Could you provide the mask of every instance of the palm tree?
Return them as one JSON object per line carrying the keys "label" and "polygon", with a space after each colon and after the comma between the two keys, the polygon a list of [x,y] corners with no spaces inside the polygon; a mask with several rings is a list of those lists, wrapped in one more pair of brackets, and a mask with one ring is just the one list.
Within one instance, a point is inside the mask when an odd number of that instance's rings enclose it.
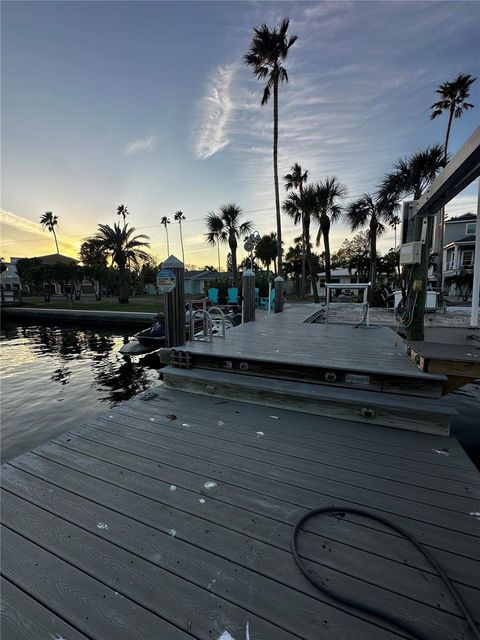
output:
{"label": "palm tree", "polygon": [[[430,185],[445,165],[444,146],[436,144],[417,152],[406,158],[398,160],[394,166],[394,171],[385,177],[380,187],[379,197],[398,201],[402,198],[410,196],[417,200],[421,197],[426,188]],[[442,251],[443,241],[442,224],[439,223],[439,247],[437,263],[437,277],[440,283],[442,280]]]}
{"label": "palm tree", "polygon": [[261,261],[268,271],[273,261],[275,273],[276,272],[277,244],[277,235],[273,232],[261,237],[256,246],[255,253],[257,259]]}
{"label": "palm tree", "polygon": [[117,208],[117,215],[122,216],[124,225],[126,224],[126,216],[130,214],[131,213],[127,210],[127,206],[120,204]]}
{"label": "palm tree", "polygon": [[207,230],[206,238],[208,243],[213,245],[217,243],[217,248],[220,243],[228,243],[230,249],[234,284],[238,284],[237,252],[238,240],[241,236],[251,233],[253,229],[253,225],[252,221],[239,222],[242,215],[242,209],[233,203],[221,205],[218,214],[211,212],[208,213],[206,218]]}
{"label": "palm tree", "polygon": [[[445,112],[448,112],[448,117],[444,148],[444,164],[447,164],[449,138],[453,119],[460,118],[463,114],[463,112],[473,108],[473,104],[466,102],[470,94],[470,87],[477,79],[468,74],[459,74],[453,81],[441,83],[436,91],[442,99],[431,105],[431,110],[430,119],[434,119],[440,116]],[[440,290],[443,294],[443,259],[442,259],[444,239],[445,215],[445,210],[443,206],[440,211],[438,226],[439,230],[437,268],[437,279],[440,283]]]}
{"label": "palm tree", "polygon": [[170,255],[169,244],[169,240],[168,229],[167,225],[170,224],[170,220],[166,217],[168,216],[163,216],[161,219],[161,223],[165,228],[167,243],[167,257],[171,256]]}
{"label": "palm tree", "polygon": [[385,176],[379,190],[379,196],[388,198],[393,197],[399,199],[404,197],[411,196],[416,200],[420,198],[426,187],[430,185],[445,165],[446,162],[443,145],[435,144],[431,146],[419,151],[404,159],[400,159],[395,163],[393,172]]}
{"label": "palm tree", "polygon": [[218,271],[221,271],[220,255],[220,251],[221,235],[223,231],[223,221],[215,213],[211,212],[207,214],[206,222],[208,230],[208,232],[206,235],[208,243],[217,247]]}
{"label": "palm tree", "polygon": [[445,112],[449,112],[444,147],[444,154],[445,165],[447,159],[449,138],[453,119],[461,117],[464,111],[471,109],[474,105],[465,101],[469,98],[470,92],[470,87],[477,79],[468,74],[459,74],[453,81],[441,83],[436,91],[442,99],[431,105],[432,111],[430,115],[430,119],[435,119]]}
{"label": "palm tree", "polygon": [[385,230],[385,223],[390,225],[398,205],[394,198],[378,197],[375,199],[371,194],[364,194],[361,198],[351,203],[348,207],[345,214],[352,231],[368,226],[369,231],[370,251],[370,279],[371,287],[369,293],[369,303],[372,305],[376,284],[377,249],[376,249],[377,237],[381,235]]}
{"label": "palm tree", "polygon": [[129,288],[127,264],[131,262],[137,267],[140,261],[147,261],[151,256],[144,250],[150,246],[148,242],[149,238],[143,234],[135,235],[135,229],[125,224],[122,229],[119,224],[114,224],[113,228],[107,225],[99,224],[97,233],[94,237],[94,242],[108,254],[113,264],[117,266],[119,274],[119,303],[124,304],[129,302]]}
{"label": "palm tree", "polygon": [[288,216],[292,218],[295,224],[302,222],[303,215],[303,224],[305,244],[306,261],[311,280],[315,304],[319,302],[316,269],[311,251],[310,230],[310,224],[311,218],[317,210],[317,202],[316,187],[313,185],[308,185],[302,188],[302,193],[289,192],[288,196],[282,206],[283,210]]}
{"label": "palm tree", "polygon": [[184,249],[183,240],[182,226],[182,223],[186,218],[182,211],[177,211],[174,215],[174,220],[179,223],[180,237],[181,243],[182,257],[182,261],[185,265]]}
{"label": "palm tree", "polygon": [[55,230],[55,226],[59,225],[58,224],[58,217],[50,211],[43,213],[40,219],[40,223],[44,229],[48,229],[48,231],[53,233],[54,238],[57,252],[59,255],[59,248]]}
{"label": "palm tree", "polygon": [[396,250],[397,246],[397,228],[401,223],[401,219],[398,215],[394,215],[390,221],[389,224],[394,230],[394,247]]}
{"label": "palm tree", "polygon": [[273,89],[273,117],[274,123],[273,152],[274,184],[276,209],[278,272],[282,276],[282,242],[278,169],[278,88],[280,83],[288,81],[288,74],[282,63],[286,60],[290,47],[297,41],[297,36],[287,37],[289,19],[283,19],[280,28],[269,29],[265,23],[259,28],[255,28],[249,51],[244,57],[244,63],[252,68],[254,76],[258,79],[269,79],[264,89],[261,103],[262,107],[268,102]]}
{"label": "palm tree", "polygon": [[[301,166],[296,162],[291,168],[291,173],[284,175],[284,185],[287,192],[291,190],[297,190],[302,197],[303,193],[303,188],[308,178],[308,171],[303,172]],[[302,295],[305,295],[306,249],[304,214],[302,210],[301,214],[302,230]]]}
{"label": "palm tree", "polygon": [[331,254],[329,240],[329,233],[331,225],[339,219],[342,213],[342,208],[340,203],[345,197],[347,193],[347,187],[338,181],[337,177],[329,177],[323,182],[318,183],[315,190],[316,200],[316,206],[313,215],[319,225],[316,241],[317,248],[320,244],[322,236],[324,241],[325,265],[326,284],[331,281]]}

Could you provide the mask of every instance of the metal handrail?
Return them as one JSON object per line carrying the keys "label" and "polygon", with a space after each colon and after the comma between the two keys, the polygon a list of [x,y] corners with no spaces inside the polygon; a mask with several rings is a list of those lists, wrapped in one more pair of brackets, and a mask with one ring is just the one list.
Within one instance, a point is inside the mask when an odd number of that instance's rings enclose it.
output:
{"label": "metal handrail", "polygon": [[[213,322],[212,311],[219,311],[221,320],[222,334],[218,337],[225,338],[226,334],[225,317],[225,315],[222,309],[218,306],[213,306],[208,309],[207,313],[209,314],[212,319],[212,324]],[[213,330],[212,332],[212,338],[213,336]]]}
{"label": "metal handrail", "polygon": [[[194,340],[201,341],[212,342],[213,338],[213,322],[211,317],[207,311],[203,309],[198,309],[194,311],[190,310],[190,341],[196,341]],[[204,320],[203,338],[196,338],[194,330],[194,318],[197,316],[202,316]]]}

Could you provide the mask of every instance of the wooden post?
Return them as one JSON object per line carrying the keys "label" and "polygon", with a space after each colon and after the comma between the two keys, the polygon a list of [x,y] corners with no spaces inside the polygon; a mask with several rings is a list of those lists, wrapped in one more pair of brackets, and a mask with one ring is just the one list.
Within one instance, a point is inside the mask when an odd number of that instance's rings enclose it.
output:
{"label": "wooden post", "polygon": [[432,218],[429,218],[417,215],[414,219],[414,237],[416,241],[422,240],[421,255],[421,262],[411,266],[413,270],[411,281],[411,287],[409,295],[409,299],[414,306],[413,311],[413,318],[411,323],[407,330],[407,340],[424,341],[424,325],[426,294],[427,281],[429,244],[428,240],[429,236],[428,232],[432,227]]}
{"label": "wooden post", "polygon": [[242,281],[243,295],[243,322],[255,321],[255,273],[250,269],[243,271]]}
{"label": "wooden post", "polygon": [[162,263],[162,270],[170,270],[174,273],[176,281],[174,289],[169,293],[165,293],[164,297],[165,311],[165,346],[168,348],[185,345],[185,306],[184,283],[184,266],[182,262],[172,255],[166,261]]}
{"label": "wooden post", "polygon": [[277,276],[274,281],[275,293],[275,303],[274,307],[275,313],[279,313],[283,311],[283,294],[284,280],[281,276]]}

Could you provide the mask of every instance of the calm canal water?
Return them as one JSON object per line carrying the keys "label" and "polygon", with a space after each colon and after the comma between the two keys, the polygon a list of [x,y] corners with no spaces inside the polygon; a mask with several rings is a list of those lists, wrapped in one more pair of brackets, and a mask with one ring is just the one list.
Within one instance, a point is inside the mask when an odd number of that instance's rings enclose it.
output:
{"label": "calm canal water", "polygon": [[5,461],[84,421],[158,383],[159,373],[153,358],[136,358],[128,360],[117,352],[129,334],[124,329],[109,331],[60,326],[31,326],[6,323],[2,328],[0,346],[0,359],[2,403],[0,432],[1,438],[1,462]]}

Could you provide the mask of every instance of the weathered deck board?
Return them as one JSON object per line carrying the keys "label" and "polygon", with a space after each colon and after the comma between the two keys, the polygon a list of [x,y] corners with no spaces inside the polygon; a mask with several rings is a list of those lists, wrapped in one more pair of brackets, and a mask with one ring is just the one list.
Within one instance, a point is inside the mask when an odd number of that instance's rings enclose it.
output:
{"label": "weathered deck board", "polygon": [[420,380],[429,378],[428,374],[423,373],[405,356],[405,343],[388,328],[380,325],[356,328],[347,324],[317,324],[304,321],[316,311],[313,307],[299,305],[281,314],[277,314],[258,321],[244,324],[227,333],[225,340],[216,339],[212,342],[189,342],[183,347],[178,347],[177,350],[200,354],[216,355],[226,357],[242,357],[280,364],[302,364],[307,366],[335,368],[382,374],[405,376]]}
{"label": "weathered deck board", "polygon": [[[14,638],[38,638],[28,627],[29,612],[38,609],[50,635],[61,634],[44,612],[62,620],[64,638],[147,638],[219,638],[225,630],[236,640],[246,638],[247,624],[250,640],[301,638],[306,639],[387,640],[402,636],[382,623],[351,612],[328,599],[305,580],[292,561],[289,540],[293,524],[305,510],[325,505],[357,505],[385,515],[414,533],[439,559],[480,622],[480,522],[468,514],[479,510],[480,478],[455,440],[340,421],[175,392],[159,387],[151,401],[136,399],[13,460],[2,468],[4,538],[2,570],[10,584],[10,599],[24,603],[26,623],[14,623],[13,613],[7,619]],[[300,542],[300,549],[310,566],[340,592],[347,592],[403,616],[430,637],[445,640],[469,636],[465,624],[435,573],[407,542],[381,525],[352,516],[323,518],[310,523]],[[205,488],[205,481],[213,481],[216,486]]]}
{"label": "weathered deck board", "polygon": [[34,638],[67,638],[71,640],[88,640],[86,636],[80,633],[74,628],[66,623],[60,618],[26,594],[10,582],[2,577],[0,585],[0,593],[2,608],[2,614],[0,620],[0,636],[4,639],[14,638],[18,640],[30,640]]}

